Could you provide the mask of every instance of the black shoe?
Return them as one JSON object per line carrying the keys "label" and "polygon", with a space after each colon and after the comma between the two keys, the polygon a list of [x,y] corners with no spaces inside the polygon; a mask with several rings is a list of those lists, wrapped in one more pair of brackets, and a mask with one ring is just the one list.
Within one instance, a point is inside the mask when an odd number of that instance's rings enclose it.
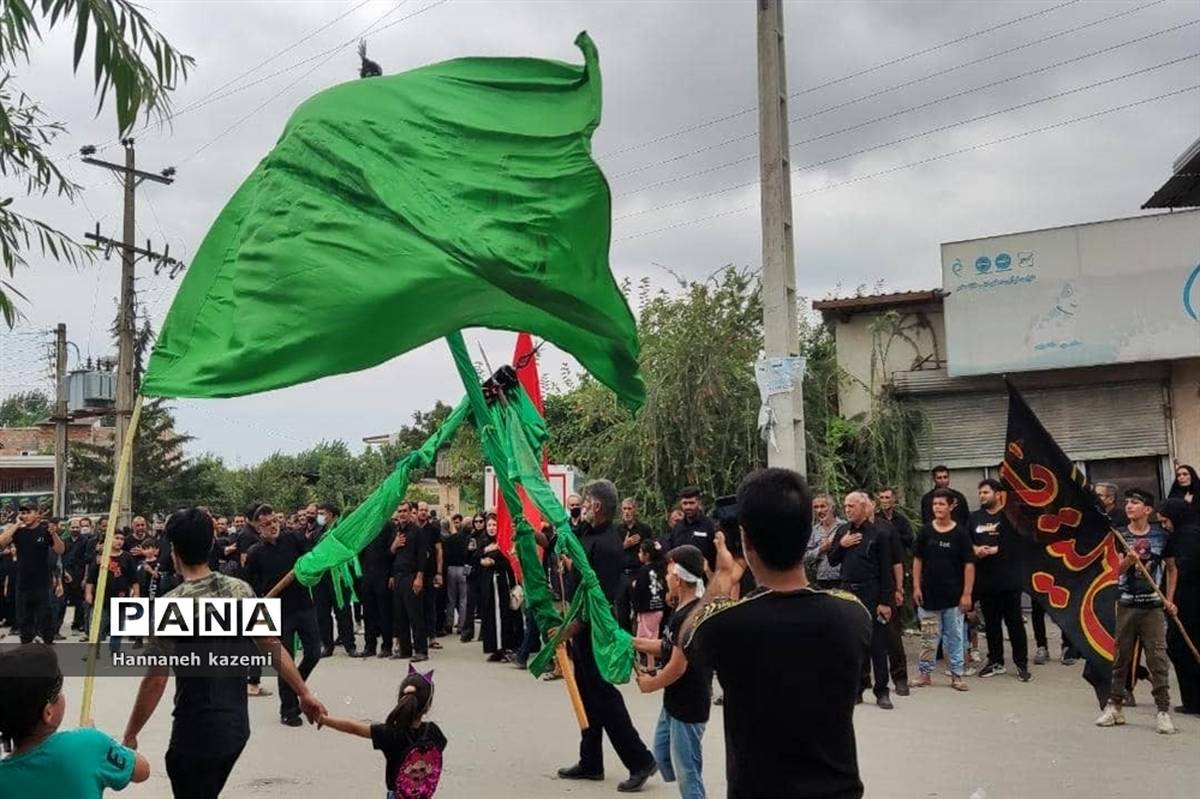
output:
{"label": "black shoe", "polygon": [[346,647],[345,649],[348,656],[352,658],[359,657],[358,650],[354,647]]}
{"label": "black shoe", "polygon": [[369,650],[357,651],[353,650],[349,652],[349,657],[354,658],[367,658],[376,657],[376,652],[368,649]]}
{"label": "black shoe", "polygon": [[716,697],[713,701],[713,706],[724,706],[725,702],[724,694]]}
{"label": "black shoe", "polygon": [[139,650],[144,648],[144,642],[141,640],[133,642],[132,649]]}
{"label": "black shoe", "polygon": [[331,646],[321,648],[321,658],[328,658],[334,656],[334,648]]}
{"label": "black shoe", "polygon": [[567,768],[560,768],[557,773],[560,779],[601,781],[605,778],[603,772],[591,772],[584,770],[581,764],[576,764]]}
{"label": "black shoe", "polygon": [[281,724],[292,727],[299,727],[303,726],[303,720],[297,715],[295,716],[287,716],[281,718]]}
{"label": "black shoe", "polygon": [[465,635],[460,637],[460,642],[465,643],[469,643],[473,641],[473,636],[469,635]]}
{"label": "black shoe", "polygon": [[486,661],[490,663],[499,662],[505,661],[505,656],[503,652],[493,652],[487,657]]}
{"label": "black shoe", "polygon": [[885,692],[877,696],[876,703],[879,708],[887,710],[894,709],[894,706],[890,699],[889,694]]}
{"label": "black shoe", "polygon": [[411,663],[415,663],[427,661],[429,658],[428,654],[422,653],[415,653],[410,659]]}
{"label": "black shoe", "polygon": [[392,650],[388,649],[384,649],[379,651],[377,657],[382,659],[385,658],[392,658]]}
{"label": "black shoe", "polygon": [[658,771],[658,767],[654,761],[650,761],[649,765],[638,771],[631,773],[628,779],[618,784],[617,789],[618,792],[635,792],[640,791],[648,779]]}
{"label": "black shoe", "polygon": [[896,683],[895,693],[900,696],[910,696],[910,690],[907,682],[905,681]]}
{"label": "black shoe", "polygon": [[398,659],[398,660],[411,658],[413,656],[410,654],[403,654],[399,652],[395,652],[390,655],[390,659]]}
{"label": "black shoe", "polygon": [[1032,679],[1032,675],[1027,668],[1019,667],[1017,676],[1020,681],[1024,682],[1028,682]]}

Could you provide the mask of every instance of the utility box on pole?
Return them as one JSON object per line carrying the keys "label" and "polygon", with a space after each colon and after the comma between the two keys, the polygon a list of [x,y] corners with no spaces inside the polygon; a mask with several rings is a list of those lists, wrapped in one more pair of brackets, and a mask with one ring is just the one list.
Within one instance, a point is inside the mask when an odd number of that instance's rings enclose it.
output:
{"label": "utility box on pole", "polygon": [[[762,291],[765,357],[768,363],[791,365],[799,354],[791,198],[786,73],[782,0],[757,0],[758,99],[761,188],[762,260]],[[796,377],[785,390],[764,391],[764,402],[769,405],[771,439],[768,444],[768,464],[806,473],[806,460],[801,369],[786,368],[785,373]]]}

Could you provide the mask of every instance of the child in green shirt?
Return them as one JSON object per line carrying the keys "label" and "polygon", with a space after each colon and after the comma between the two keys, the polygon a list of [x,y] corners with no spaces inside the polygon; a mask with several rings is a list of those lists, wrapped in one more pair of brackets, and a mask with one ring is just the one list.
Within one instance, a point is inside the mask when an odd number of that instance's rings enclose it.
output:
{"label": "child in green shirt", "polygon": [[150,769],[147,759],[101,732],[90,727],[58,732],[65,714],[66,702],[62,689],[63,679],[53,648],[38,644],[28,644],[0,654],[0,750],[11,753],[0,761],[0,799],[25,799],[36,796],[100,799],[106,787],[119,791],[131,782],[142,782],[148,778]]}

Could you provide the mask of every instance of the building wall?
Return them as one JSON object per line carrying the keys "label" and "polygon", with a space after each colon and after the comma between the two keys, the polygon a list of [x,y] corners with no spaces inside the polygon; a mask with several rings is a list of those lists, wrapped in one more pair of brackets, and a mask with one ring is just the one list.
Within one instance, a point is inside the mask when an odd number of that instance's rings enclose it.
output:
{"label": "building wall", "polygon": [[1171,370],[1171,389],[1170,396],[1172,409],[1174,441],[1174,457],[1178,462],[1196,465],[1200,460],[1200,359],[1188,359],[1173,362]]}
{"label": "building wall", "polygon": [[[20,455],[23,451],[45,454],[52,454],[54,450],[54,424],[48,424],[32,427],[12,428],[0,427],[0,456]],[[103,444],[111,443],[114,436],[114,428],[104,427],[94,424],[67,424],[68,446],[72,443]]]}
{"label": "building wall", "polygon": [[[882,326],[879,314],[859,314],[846,318],[834,318],[838,364],[845,376],[839,387],[839,403],[841,415],[848,418],[869,414],[871,408],[872,390],[878,392],[893,372],[914,370],[922,362],[934,369],[945,357],[944,315],[940,309],[932,308],[901,312],[897,325],[880,330],[877,337],[874,327]],[[873,355],[879,361],[872,369]]]}

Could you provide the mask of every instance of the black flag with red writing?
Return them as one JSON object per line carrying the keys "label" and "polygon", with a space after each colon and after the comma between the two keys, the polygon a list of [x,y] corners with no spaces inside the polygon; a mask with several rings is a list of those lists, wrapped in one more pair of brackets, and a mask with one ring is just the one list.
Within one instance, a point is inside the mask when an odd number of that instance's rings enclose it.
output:
{"label": "black flag with red writing", "polygon": [[1004,460],[1000,468],[1001,478],[1009,491],[1005,507],[1006,516],[1022,534],[1026,589],[1062,630],[1064,638],[1087,660],[1084,677],[1094,686],[1101,706],[1107,701],[1115,651],[1115,615],[1119,557],[1109,521],[1087,480],[1059,447],[1014,387],[1008,384],[1009,404]]}

